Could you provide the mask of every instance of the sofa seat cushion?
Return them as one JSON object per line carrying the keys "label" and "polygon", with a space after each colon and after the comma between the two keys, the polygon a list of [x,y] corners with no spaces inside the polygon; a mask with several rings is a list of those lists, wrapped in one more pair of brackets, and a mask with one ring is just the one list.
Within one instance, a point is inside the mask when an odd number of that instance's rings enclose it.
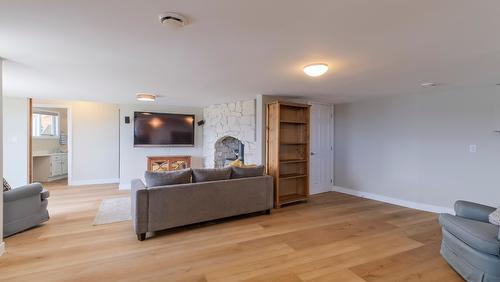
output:
{"label": "sofa seat cushion", "polygon": [[478,221],[463,218],[446,214],[441,214],[439,218],[440,224],[450,233],[465,243],[478,251],[492,255],[499,256],[500,252],[500,243],[498,239],[499,230],[498,226]]}
{"label": "sofa seat cushion", "polygon": [[231,179],[237,179],[241,178],[254,177],[263,176],[264,174],[264,166],[260,165],[261,166],[251,167],[232,167]]}
{"label": "sofa seat cushion", "polygon": [[[441,253],[448,263],[468,281],[499,281],[500,275],[500,258],[492,255],[481,252],[471,247],[447,231],[443,227],[442,232],[443,238],[441,246]],[[488,275],[492,280],[484,279]],[[493,280],[495,276],[498,280]]]}
{"label": "sofa seat cushion", "polygon": [[202,182],[215,181],[222,180],[226,180],[230,179],[232,170],[230,166],[225,168],[217,168],[209,169],[211,168],[201,169],[193,169],[193,183]]}
{"label": "sofa seat cushion", "polygon": [[145,171],[145,178],[147,187],[153,187],[170,185],[191,183],[191,176],[192,172],[191,169],[185,169],[183,170],[174,171],[160,172],[155,172]]}

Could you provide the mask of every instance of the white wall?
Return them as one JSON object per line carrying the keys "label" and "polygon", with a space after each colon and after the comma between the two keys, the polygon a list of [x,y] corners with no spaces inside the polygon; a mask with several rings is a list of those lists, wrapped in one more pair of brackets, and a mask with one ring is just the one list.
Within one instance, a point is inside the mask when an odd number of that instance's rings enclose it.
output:
{"label": "white wall", "polygon": [[3,175],[12,187],[19,187],[28,183],[28,104],[27,98],[9,97],[3,97],[3,169]]}
{"label": "white wall", "polygon": [[[120,189],[130,189],[130,184],[132,179],[139,178],[144,180],[144,173],[147,168],[147,156],[186,155],[192,156],[192,167],[203,167],[203,129],[196,124],[198,121],[203,119],[203,108],[168,106],[145,104],[141,105],[125,105],[120,105],[120,117],[119,121],[120,127]],[[133,119],[135,111],[141,112],[142,111],[185,114],[194,114],[195,116],[195,147],[134,147],[134,130]],[[131,120],[131,124],[125,124],[125,116],[129,116]]]}
{"label": "white wall", "polygon": [[[3,129],[2,131],[3,123],[3,116],[2,111],[3,113],[2,100],[3,93],[2,78],[2,69],[3,61],[1,57],[0,59],[0,143],[4,142],[3,141]],[[0,193],[0,256],[4,253],[5,247],[5,245],[3,241],[3,193]],[[3,162],[0,162],[0,176],[3,177]],[[0,144],[0,158],[4,159],[3,158],[3,146],[4,145]]]}
{"label": "white wall", "polygon": [[47,105],[57,105],[69,107],[68,115],[71,120],[71,128],[72,132],[70,132],[72,145],[70,149],[71,153],[70,168],[72,176],[70,185],[79,185],[109,183],[117,183],[119,179],[119,106],[115,104],[76,101],[56,100],[41,100],[35,99],[32,104]]}
{"label": "white wall", "polygon": [[[500,89],[487,88],[456,91],[444,91],[440,93],[382,98],[373,100],[335,106],[335,185],[358,191],[437,207],[451,208],[456,200],[463,199],[496,206],[500,206],[500,134],[492,132],[500,129]],[[469,145],[477,145],[477,153],[469,153]]]}

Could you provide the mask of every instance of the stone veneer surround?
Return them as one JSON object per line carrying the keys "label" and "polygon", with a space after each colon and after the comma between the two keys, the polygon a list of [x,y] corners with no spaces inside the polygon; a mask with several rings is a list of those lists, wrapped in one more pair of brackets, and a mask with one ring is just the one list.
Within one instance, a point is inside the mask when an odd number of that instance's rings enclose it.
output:
{"label": "stone veneer surround", "polygon": [[228,136],[238,139],[245,145],[245,163],[250,164],[255,164],[256,144],[256,128],[255,126],[256,104],[255,100],[242,101],[212,105],[204,108],[204,118],[205,122],[203,130],[203,147],[204,163],[205,167],[214,167],[215,163],[215,144],[220,138]]}

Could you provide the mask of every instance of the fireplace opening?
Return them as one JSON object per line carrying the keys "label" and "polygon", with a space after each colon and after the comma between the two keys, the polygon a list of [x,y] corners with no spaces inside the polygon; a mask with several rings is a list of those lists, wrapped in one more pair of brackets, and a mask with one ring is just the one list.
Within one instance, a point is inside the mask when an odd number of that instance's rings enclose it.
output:
{"label": "fireplace opening", "polygon": [[234,161],[239,159],[244,164],[244,144],[238,139],[230,136],[226,136],[219,139],[215,144],[214,167],[217,168],[221,168],[226,166],[230,163]]}

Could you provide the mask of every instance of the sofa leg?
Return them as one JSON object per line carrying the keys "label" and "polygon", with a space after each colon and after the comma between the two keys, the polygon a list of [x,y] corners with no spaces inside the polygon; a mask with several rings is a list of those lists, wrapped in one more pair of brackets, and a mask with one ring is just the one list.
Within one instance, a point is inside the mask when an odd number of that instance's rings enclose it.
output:
{"label": "sofa leg", "polygon": [[271,213],[271,209],[267,209],[265,212],[266,215],[270,215]]}
{"label": "sofa leg", "polygon": [[146,238],[146,233],[140,233],[142,234],[137,234],[137,237],[139,241],[144,241]]}

